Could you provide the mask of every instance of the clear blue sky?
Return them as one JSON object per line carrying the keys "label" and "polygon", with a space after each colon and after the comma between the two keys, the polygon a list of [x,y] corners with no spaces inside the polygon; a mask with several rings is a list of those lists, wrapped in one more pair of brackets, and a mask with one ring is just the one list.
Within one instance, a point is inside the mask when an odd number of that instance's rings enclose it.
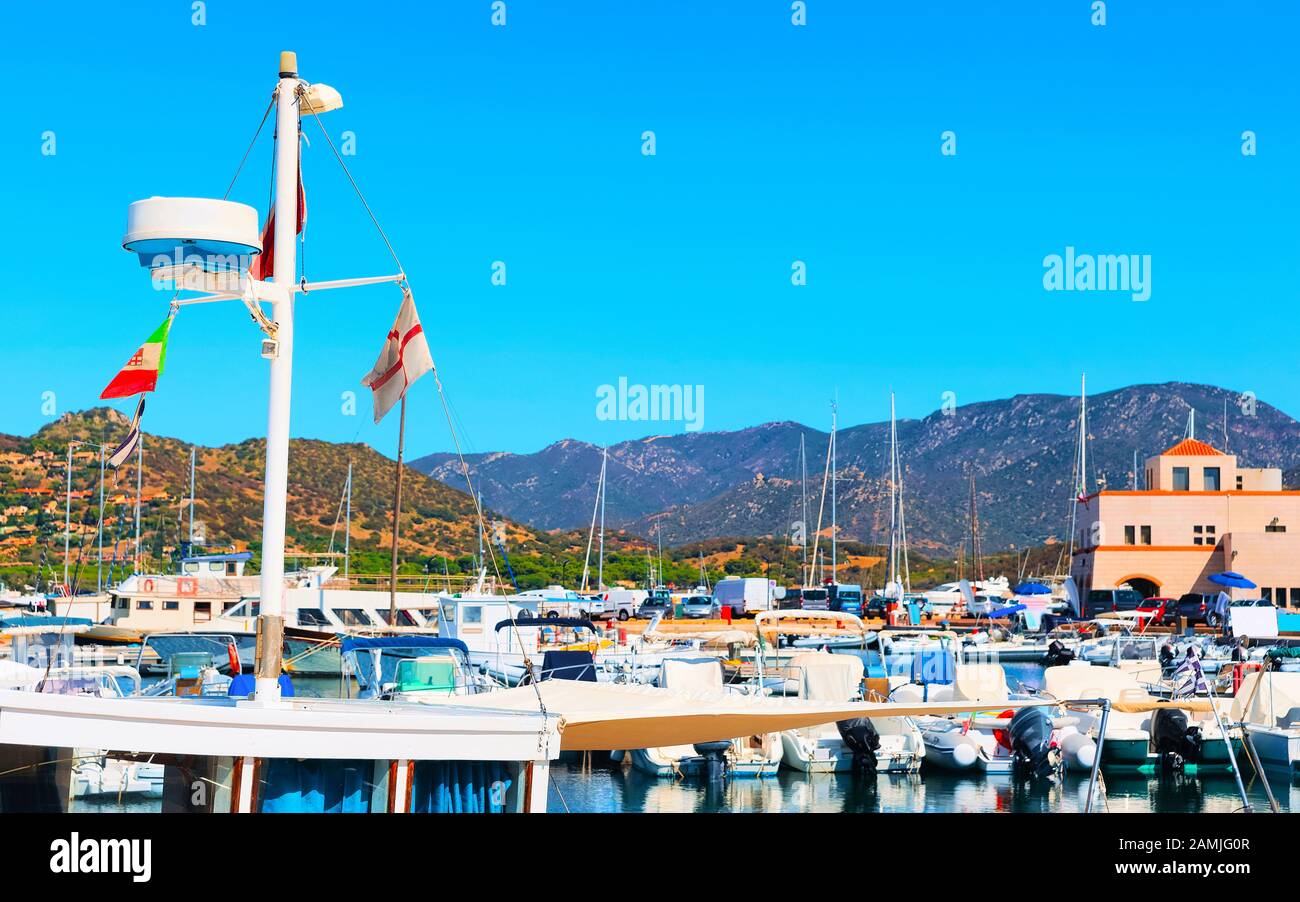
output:
{"label": "clear blue sky", "polygon": [[[1075,392],[1083,368],[1095,392],[1143,381],[1190,380],[1226,385],[1298,414],[1295,353],[1300,159],[1295,3],[1109,2],[1106,27],[1091,26],[1087,0],[1002,3],[808,0],[808,25],[791,26],[788,0],[507,1],[508,25],[492,27],[489,1],[282,4],[209,0],[205,27],[193,27],[189,2],[6,4],[2,141],[6,392],[0,393],[0,431],[26,434],[42,425],[41,392],[56,391],[59,411],[85,408],[165,313],[166,301],[120,245],[128,202],[154,194],[221,196],[266,104],[281,49],[296,49],[303,77],[339,88],[347,106],[325,118],[334,138],[355,132],[354,172],[402,256],[440,369],[472,450],[530,451],[567,436],[603,443],[659,431],[649,423],[597,421],[596,387],[617,381],[704,385],[706,430],[792,418],[825,428],[836,388],[845,425],[885,418],[891,385],[903,416],[925,415],[951,390],[961,404],[1024,392]],[[237,304],[183,310],[145,429],[213,444],[264,434],[266,378],[255,331]],[[374,428],[359,379],[371,366],[400,299],[393,288],[321,294],[299,303],[293,434],[395,448],[396,418]],[[386,273],[392,266],[312,122],[307,123],[308,275],[314,279]],[[1083,253],[1152,255],[1152,297],[1043,290],[1043,258],[1069,245]],[[412,455],[451,448],[431,378],[414,388],[407,445]],[[271,144],[263,137],[233,195],[265,211]],[[358,391],[358,416],[340,415],[340,393]],[[808,263],[808,285],[789,284],[794,259]],[[490,285],[492,261],[507,262],[507,286]],[[656,131],[657,156],[641,155],[641,132]],[[1241,132],[1257,133],[1258,155],[1241,155]],[[957,156],[939,153],[944,130],[956,132]],[[56,133],[56,155],[40,154],[44,131]]]}

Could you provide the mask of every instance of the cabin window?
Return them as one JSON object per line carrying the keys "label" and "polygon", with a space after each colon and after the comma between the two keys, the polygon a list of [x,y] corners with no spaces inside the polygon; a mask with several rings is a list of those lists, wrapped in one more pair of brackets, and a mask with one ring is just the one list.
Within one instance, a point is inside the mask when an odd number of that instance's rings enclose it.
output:
{"label": "cabin window", "polygon": [[[396,612],[397,626],[419,626],[408,611],[399,608]],[[379,608],[377,613],[381,620],[388,625],[393,625],[389,619],[389,610],[385,608]]]}
{"label": "cabin window", "polygon": [[129,599],[123,598],[115,598],[113,605],[114,608],[120,610],[125,610],[129,608]]}
{"label": "cabin window", "polygon": [[179,602],[175,600],[165,600],[163,603],[163,610],[168,611],[175,611],[179,610]]}
{"label": "cabin window", "polygon": [[241,604],[242,601],[236,600],[234,601],[229,601],[223,602],[222,609],[222,613],[226,614],[230,612]]}
{"label": "cabin window", "polygon": [[225,565],[225,574],[232,576],[237,575],[237,563],[233,561],[228,561]]}
{"label": "cabin window", "polygon": [[1149,525],[1142,525],[1140,528],[1140,541],[1142,545],[1152,545],[1152,527]]}
{"label": "cabin window", "polygon": [[183,568],[186,573],[197,574],[201,568],[197,562],[186,562]]}
{"label": "cabin window", "polygon": [[153,610],[153,604],[151,600],[137,600],[136,605],[136,610]]}
{"label": "cabin window", "polygon": [[215,561],[209,563],[209,570],[212,572],[223,573],[225,569],[225,562]]}
{"label": "cabin window", "polygon": [[1276,519],[1275,521],[1265,525],[1264,530],[1267,533],[1284,533],[1287,531],[1285,525],[1276,522]]}
{"label": "cabin window", "polygon": [[1289,590],[1289,607],[1300,607],[1300,588],[1294,587]]}
{"label": "cabin window", "polygon": [[366,612],[361,609],[333,609],[333,613],[344,626],[370,626],[372,623]]}
{"label": "cabin window", "polygon": [[321,611],[314,609],[307,608],[297,609],[298,624],[306,626],[329,626],[329,621]]}
{"label": "cabin window", "polygon": [[1136,544],[1136,527],[1132,525],[1127,525],[1124,527],[1125,541],[1125,545],[1132,545]]}
{"label": "cabin window", "polygon": [[1174,467],[1172,470],[1172,478],[1173,482],[1172,487],[1174,491],[1188,491],[1190,487],[1190,468],[1186,467]]}
{"label": "cabin window", "polygon": [[463,614],[462,621],[467,624],[480,624],[482,621],[482,608],[479,606],[466,606],[463,610]]}
{"label": "cabin window", "polygon": [[1205,491],[1214,491],[1216,492],[1220,490],[1220,468],[1216,467],[1205,467],[1203,471],[1203,483]]}
{"label": "cabin window", "polygon": [[194,604],[194,621],[207,621],[211,619],[211,602],[203,601],[196,601]]}

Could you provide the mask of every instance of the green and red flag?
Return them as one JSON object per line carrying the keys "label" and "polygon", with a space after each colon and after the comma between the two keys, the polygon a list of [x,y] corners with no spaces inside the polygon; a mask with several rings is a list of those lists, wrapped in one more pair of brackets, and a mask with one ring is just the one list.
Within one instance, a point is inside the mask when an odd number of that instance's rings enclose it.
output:
{"label": "green and red flag", "polygon": [[174,316],[170,316],[151,334],[101,393],[101,399],[121,398],[154,390],[164,367],[169,330]]}

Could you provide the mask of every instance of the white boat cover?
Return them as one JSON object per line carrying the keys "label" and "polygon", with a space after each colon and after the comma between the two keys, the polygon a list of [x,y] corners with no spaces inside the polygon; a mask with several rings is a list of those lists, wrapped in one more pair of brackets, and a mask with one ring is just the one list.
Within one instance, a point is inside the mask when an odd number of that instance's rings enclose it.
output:
{"label": "white boat cover", "polygon": [[[561,717],[561,750],[611,750],[678,746],[802,728],[858,717],[938,716],[978,710],[1002,710],[1042,704],[1046,701],[1000,702],[995,704],[949,703],[922,703],[822,702],[780,697],[747,696],[715,690],[675,690],[649,686],[554,680],[475,695],[421,699],[425,704],[538,712],[540,698],[548,714]],[[859,660],[849,656],[823,655],[819,657]]]}
{"label": "white boat cover", "polygon": [[823,652],[807,652],[794,655],[790,660],[789,666],[797,670],[802,688],[801,697],[808,700],[824,702],[838,702],[847,701],[859,695],[865,668],[861,659],[853,655],[840,655]]}
{"label": "white boat cover", "polygon": [[715,658],[669,658],[662,661],[659,682],[660,687],[691,691],[698,690],[721,690],[724,684],[721,663]]}
{"label": "white boat cover", "polygon": [[1231,714],[1232,720],[1271,727],[1289,725],[1300,717],[1300,673],[1290,672],[1253,672],[1245,675],[1232,702]]}
{"label": "white boat cover", "polygon": [[1212,712],[1209,698],[1189,698],[1174,700],[1165,700],[1152,695],[1141,685],[1130,671],[1119,668],[1078,664],[1069,664],[1046,668],[1044,672],[1044,691],[1058,700],[1109,698],[1112,703],[1112,710],[1130,713],[1139,713],[1168,708],[1199,712]]}
{"label": "white boat cover", "polygon": [[1005,672],[1002,666],[992,663],[959,664],[956,671],[953,689],[953,699],[979,702],[993,702],[1006,701],[1009,695]]}

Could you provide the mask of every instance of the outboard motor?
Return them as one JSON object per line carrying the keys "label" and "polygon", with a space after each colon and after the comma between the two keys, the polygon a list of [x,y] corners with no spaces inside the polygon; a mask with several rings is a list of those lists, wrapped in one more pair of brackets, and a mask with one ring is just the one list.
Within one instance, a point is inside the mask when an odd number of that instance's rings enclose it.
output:
{"label": "outboard motor", "polygon": [[1199,763],[1202,753],[1203,740],[1199,727],[1189,727],[1186,713],[1177,709],[1160,709],[1155,712],[1151,720],[1151,729],[1152,739],[1163,766],[1179,768],[1186,762]]}
{"label": "outboard motor", "polygon": [[1061,750],[1052,739],[1053,726],[1049,715],[1043,707],[1027,707],[1019,710],[1012,718],[1009,728],[1011,744],[1015,767],[1018,773],[1038,779],[1055,777],[1060,771],[1063,761]]}
{"label": "outboard motor", "polygon": [[721,782],[725,779],[727,771],[726,751],[731,748],[731,742],[726,740],[695,743],[693,748],[703,759],[704,778],[710,783]]}
{"label": "outboard motor", "polygon": [[876,751],[881,747],[880,736],[868,717],[838,721],[836,724],[843,742],[853,753],[853,771],[863,771],[874,772],[877,767]]}
{"label": "outboard motor", "polygon": [[1068,649],[1058,640],[1054,639],[1049,645],[1046,653],[1040,663],[1045,667],[1057,666],[1067,664],[1074,660],[1074,653]]}

